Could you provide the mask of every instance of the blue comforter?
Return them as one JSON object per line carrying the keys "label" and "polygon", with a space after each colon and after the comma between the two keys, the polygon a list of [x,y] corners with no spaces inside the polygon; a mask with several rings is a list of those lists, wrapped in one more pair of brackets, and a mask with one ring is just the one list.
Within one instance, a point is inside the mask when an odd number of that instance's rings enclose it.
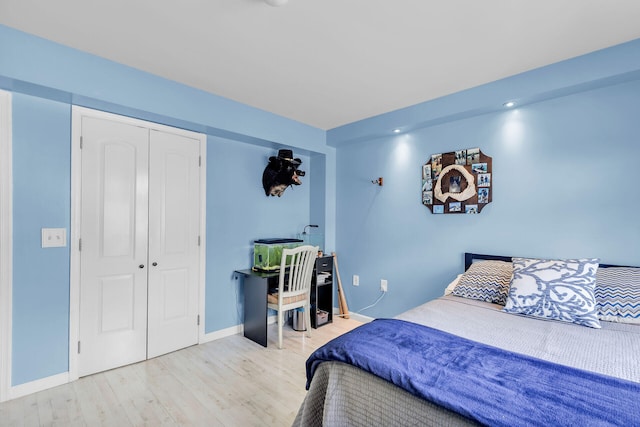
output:
{"label": "blue comforter", "polygon": [[494,426],[582,426],[640,426],[640,384],[553,363],[500,349],[469,340],[435,329],[409,322],[391,319],[380,319],[364,325],[331,341],[313,353],[306,363],[308,389],[317,366],[324,361],[338,361],[353,365],[389,381],[414,395],[456,412],[483,424]]}

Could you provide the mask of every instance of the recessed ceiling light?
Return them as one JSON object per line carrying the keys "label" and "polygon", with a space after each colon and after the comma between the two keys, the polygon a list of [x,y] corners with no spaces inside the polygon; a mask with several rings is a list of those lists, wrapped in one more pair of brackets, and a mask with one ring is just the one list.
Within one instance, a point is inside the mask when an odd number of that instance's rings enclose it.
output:
{"label": "recessed ceiling light", "polygon": [[392,131],[395,133],[400,133],[401,131],[401,130],[397,128]]}
{"label": "recessed ceiling light", "polygon": [[503,106],[507,108],[511,108],[515,106],[517,104],[513,101],[508,101],[503,104]]}

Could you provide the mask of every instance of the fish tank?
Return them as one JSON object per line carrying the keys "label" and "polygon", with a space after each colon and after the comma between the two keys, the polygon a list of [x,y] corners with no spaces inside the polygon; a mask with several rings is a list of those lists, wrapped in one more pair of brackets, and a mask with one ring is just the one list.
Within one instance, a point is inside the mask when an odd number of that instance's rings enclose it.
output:
{"label": "fish tank", "polygon": [[304,241],[300,239],[286,238],[275,238],[271,239],[260,239],[254,241],[254,261],[253,269],[257,271],[270,272],[275,272],[279,271],[280,267],[283,249],[291,249],[303,245]]}

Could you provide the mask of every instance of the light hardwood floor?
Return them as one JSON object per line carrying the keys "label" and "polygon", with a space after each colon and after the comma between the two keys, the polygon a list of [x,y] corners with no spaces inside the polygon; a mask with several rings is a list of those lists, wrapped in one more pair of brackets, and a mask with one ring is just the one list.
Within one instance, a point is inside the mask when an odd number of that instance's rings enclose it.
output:
{"label": "light hardwood floor", "polygon": [[265,348],[239,335],[229,337],[185,349],[147,361],[85,377],[71,383],[0,404],[0,426],[223,426],[290,426],[305,395],[305,361],[313,351],[334,337],[361,325],[359,321],[335,318],[333,323],[312,330],[312,338],[285,326],[283,349],[277,349],[277,330],[275,325],[269,325],[269,346]]}

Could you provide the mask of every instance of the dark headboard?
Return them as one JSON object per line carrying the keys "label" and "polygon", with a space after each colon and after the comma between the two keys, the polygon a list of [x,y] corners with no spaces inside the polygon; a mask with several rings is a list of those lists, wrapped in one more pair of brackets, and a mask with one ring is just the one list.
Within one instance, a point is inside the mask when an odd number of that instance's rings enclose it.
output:
{"label": "dark headboard", "polygon": [[489,255],[483,254],[465,253],[465,272],[470,267],[474,260],[496,260],[509,262],[513,261],[511,256],[507,256]]}
{"label": "dark headboard", "polygon": [[[504,256],[492,255],[469,253],[465,253],[465,272],[469,268],[473,261],[474,260],[495,260],[511,262],[512,258],[511,256]],[[599,268],[618,267],[629,267],[631,266],[626,266],[607,264],[599,264]]]}

